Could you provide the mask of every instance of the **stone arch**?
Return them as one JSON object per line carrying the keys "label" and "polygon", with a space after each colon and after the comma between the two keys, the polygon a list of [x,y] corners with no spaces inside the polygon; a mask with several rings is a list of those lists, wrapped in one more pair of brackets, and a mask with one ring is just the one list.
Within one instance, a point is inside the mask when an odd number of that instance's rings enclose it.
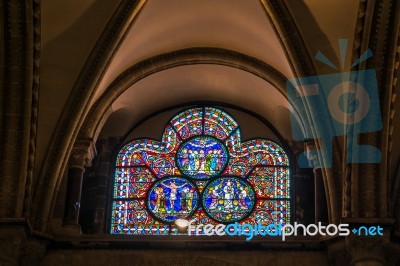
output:
{"label": "stone arch", "polygon": [[[87,61],[78,79],[68,100],[67,107],[61,117],[50,145],[37,183],[33,200],[32,225],[40,231],[46,231],[63,174],[67,166],[69,157],[78,137],[88,137],[95,127],[83,123],[97,112],[104,112],[106,104],[100,101],[91,107],[90,98],[95,93],[100,81],[119,46],[124,41],[124,35],[135,20],[146,1],[128,1],[121,4],[100,38]],[[310,75],[315,72],[304,43],[289,12],[284,4],[279,1],[262,1],[263,6],[277,32],[285,50],[292,68],[297,75]],[[208,63],[226,65],[250,72],[258,76],[262,75],[277,88],[283,88],[283,76],[263,62],[231,51],[215,50],[211,52],[217,57],[227,51],[229,57],[235,56],[247,62],[247,69],[240,64],[232,61],[224,62],[220,59]],[[330,210],[330,220],[337,221],[336,185],[329,181],[328,209]],[[172,55],[185,57],[184,53],[173,52],[168,54],[159,55],[159,59],[168,55]],[[152,62],[151,60],[144,61],[136,66],[144,67]],[[190,48],[192,53],[202,53],[201,49]],[[268,70],[255,71],[257,65]],[[330,171],[325,171],[323,176],[331,176]],[[113,84],[124,81],[117,78]],[[120,78],[124,77],[128,73],[122,73]],[[285,20],[279,19],[285,14]],[[198,56],[198,62],[207,62],[201,60]],[[147,71],[154,71],[157,69],[147,69]],[[186,64],[197,62],[193,62],[187,61]],[[159,71],[163,68],[160,64]],[[110,97],[108,101],[114,98]]]}

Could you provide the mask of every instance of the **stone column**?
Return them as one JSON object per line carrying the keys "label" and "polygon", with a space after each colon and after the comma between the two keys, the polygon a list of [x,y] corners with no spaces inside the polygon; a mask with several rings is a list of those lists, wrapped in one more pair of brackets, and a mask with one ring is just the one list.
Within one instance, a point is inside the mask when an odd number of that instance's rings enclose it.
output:
{"label": "stone column", "polygon": [[83,181],[82,192],[82,200],[80,221],[83,232],[87,233],[104,234],[106,231],[106,227],[108,218],[107,214],[107,210],[110,203],[109,193],[113,178],[110,174],[114,168],[113,164],[114,160],[113,156],[115,156],[114,151],[116,147],[120,142],[118,138],[108,138],[106,139],[97,139],[96,144],[97,154],[90,172],[85,172]]}
{"label": "stone column", "polygon": [[109,187],[114,182],[110,181],[115,177],[110,178],[110,173],[114,166],[112,165],[113,159],[112,157],[114,153],[113,152],[115,148],[119,143],[119,139],[113,138],[109,138],[103,142],[101,148],[102,149],[101,154],[98,155],[98,166],[96,169],[97,184],[95,212],[93,224],[94,232],[98,234],[101,234],[105,232],[106,218],[107,220],[106,212],[108,201],[108,191]]}
{"label": "stone column", "polygon": [[346,247],[348,252],[351,257],[351,265],[356,266],[382,266],[386,265],[386,259],[387,252],[389,245],[389,241],[382,237],[370,237],[366,236],[362,237],[358,236],[350,235],[346,239]]}
{"label": "stone column", "polygon": [[68,173],[67,188],[67,192],[65,204],[64,225],[63,227],[68,230],[68,234],[77,234],[81,233],[79,222],[79,215],[81,196],[83,175],[85,170],[85,167],[89,167],[91,165],[91,161],[95,154],[95,150],[91,140],[80,140],[75,143],[75,145],[72,150],[69,162]]}
{"label": "stone column", "polygon": [[[325,188],[325,184],[321,168],[314,167],[313,172],[314,172],[315,196],[315,224],[319,224],[317,222],[328,223],[328,213],[327,198]],[[308,151],[317,149],[315,141],[306,141],[305,144],[305,150]],[[314,161],[320,158],[306,158],[310,161],[310,165],[315,166],[319,166],[320,162]]]}
{"label": "stone column", "polygon": [[327,198],[325,188],[322,171],[321,168],[315,168],[313,172],[314,172],[315,186],[315,223],[318,224],[318,222],[327,223],[328,223],[328,213]]}

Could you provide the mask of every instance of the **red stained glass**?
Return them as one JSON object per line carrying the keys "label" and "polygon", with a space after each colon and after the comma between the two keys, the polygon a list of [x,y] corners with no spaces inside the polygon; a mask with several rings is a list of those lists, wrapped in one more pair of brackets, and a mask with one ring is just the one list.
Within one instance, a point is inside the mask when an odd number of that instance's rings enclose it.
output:
{"label": "red stained glass", "polygon": [[[269,140],[257,139],[242,142],[240,130],[236,121],[223,110],[212,107],[188,109],[173,117],[167,125],[160,141],[145,139],[134,140],[125,145],[117,155],[115,169],[110,234],[148,235],[175,235],[179,233],[169,217],[186,217],[187,221],[193,220],[192,225],[203,224],[218,224],[218,221],[243,223],[284,224],[290,222],[290,184],[289,161],[287,155],[279,145]],[[165,214],[160,212],[161,200],[157,206],[156,184],[165,184],[171,187],[169,180],[174,177],[177,181],[176,194],[165,188]],[[197,200],[203,199],[203,193],[209,193],[202,204],[192,204],[195,197],[187,197],[186,193],[199,193]],[[231,199],[228,192],[223,190],[228,187],[229,175],[235,191]],[[212,196],[213,192],[220,198],[214,208]],[[244,206],[252,206],[246,213]],[[237,215],[229,215],[230,208]],[[204,209],[204,203],[208,209],[208,214]],[[194,208],[188,212],[188,206]],[[177,195],[175,200],[171,195]]]}

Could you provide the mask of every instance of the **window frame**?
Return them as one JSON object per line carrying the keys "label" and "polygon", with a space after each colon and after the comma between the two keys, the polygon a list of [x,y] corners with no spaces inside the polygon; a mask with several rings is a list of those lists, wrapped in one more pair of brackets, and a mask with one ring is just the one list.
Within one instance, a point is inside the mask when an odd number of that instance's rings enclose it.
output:
{"label": "window frame", "polygon": [[[116,147],[112,155],[110,174],[111,181],[110,183],[106,209],[106,220],[105,224],[106,234],[113,236],[122,236],[132,238],[141,238],[145,237],[154,238],[161,237],[163,238],[173,236],[185,239],[189,235],[179,235],[171,234],[172,223],[169,224],[169,235],[163,235],[117,234],[111,233],[112,224],[111,220],[112,214],[112,208],[113,202],[118,200],[114,195],[116,169],[119,168],[116,164],[118,155],[124,146],[134,141],[144,139],[161,142],[166,128],[177,115],[194,108],[203,108],[203,122],[204,120],[204,113],[205,107],[209,107],[218,109],[226,113],[237,122],[237,127],[222,141],[224,144],[231,134],[237,130],[241,131],[241,123],[226,110],[227,107],[243,113],[258,120],[268,128],[279,140],[279,142],[263,137],[253,137],[245,140],[240,136],[241,144],[252,140],[259,139],[269,141],[278,145],[283,150],[287,157],[288,165],[254,165],[247,175],[241,177],[248,182],[249,177],[256,167],[260,166],[265,167],[279,167],[288,168],[289,171],[288,176],[289,187],[288,198],[256,198],[253,211],[240,220],[245,220],[255,210],[256,201],[260,199],[267,200],[284,200],[289,202],[290,209],[289,214],[289,224],[293,224],[297,220],[295,214],[296,213],[295,186],[294,178],[296,169],[292,163],[294,157],[291,150],[277,130],[264,118],[254,113],[235,106],[216,104],[208,104],[183,105],[180,107],[168,108],[155,113],[147,117],[136,124]],[[144,122],[159,114],[169,111],[176,108],[180,109],[169,117],[163,128],[158,139],[146,137],[136,138],[126,140],[127,136],[131,135],[132,132]],[[200,238],[207,237],[206,239],[217,239],[224,240],[219,236],[199,236]],[[209,136],[204,134],[204,125],[202,135],[196,135],[183,140],[180,144],[181,145],[186,141],[197,136]],[[226,177],[220,174],[206,179],[207,183],[219,177]],[[145,167],[151,171],[146,165],[137,165],[133,166],[124,166],[124,168]],[[255,236],[253,239],[260,241],[270,238],[266,237]],[[164,176],[159,178],[154,174],[155,180],[148,190],[149,191],[156,181],[168,176]],[[143,198],[146,210],[152,215],[147,209],[147,195]],[[188,179],[194,183],[193,179],[183,174],[180,176]],[[200,195],[199,199],[200,201],[199,206],[203,207]],[[232,222],[227,223],[216,221],[217,223],[228,224]],[[152,216],[154,220],[161,221],[155,217]],[[126,198],[120,200],[128,200],[133,198]],[[237,239],[240,241],[244,241],[244,239]],[[176,164],[176,155],[174,160]]]}

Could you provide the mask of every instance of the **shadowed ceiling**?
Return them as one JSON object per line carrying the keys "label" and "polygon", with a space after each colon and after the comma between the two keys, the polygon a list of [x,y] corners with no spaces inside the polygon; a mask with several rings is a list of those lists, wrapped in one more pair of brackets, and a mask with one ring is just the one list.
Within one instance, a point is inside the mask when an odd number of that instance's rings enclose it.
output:
{"label": "shadowed ceiling", "polygon": [[[121,43],[109,62],[96,86],[96,90],[88,108],[93,104],[109,89],[109,85],[127,69],[144,60],[165,53],[191,47],[209,47],[222,48],[240,53],[260,60],[274,68],[286,78],[295,78],[290,59],[261,1],[257,0],[207,0],[199,1],[177,0],[147,0],[133,23],[126,32]],[[289,107],[286,97],[281,92],[285,88],[276,88],[267,81],[253,74],[235,67],[204,63],[169,68],[150,75],[129,86],[108,108],[109,121],[100,123],[106,127],[97,129],[101,137],[114,136],[122,136],[144,117],[170,106],[195,101],[214,101],[228,103],[257,113],[269,121],[285,139],[291,139]],[[89,55],[120,2],[105,0],[87,0],[57,1],[43,0],[42,5],[42,40],[41,81],[38,134],[37,157],[35,170],[39,169],[62,112],[67,112],[69,107],[66,103]],[[309,0],[305,1],[285,1],[312,58],[318,50],[327,50],[326,54],[332,57],[333,62],[337,63],[338,52],[336,40],[340,38],[348,38],[351,46],[357,17],[358,1],[336,0],[325,1]],[[321,66],[320,62],[311,62],[318,71]],[[334,48],[331,53],[327,47]]]}

